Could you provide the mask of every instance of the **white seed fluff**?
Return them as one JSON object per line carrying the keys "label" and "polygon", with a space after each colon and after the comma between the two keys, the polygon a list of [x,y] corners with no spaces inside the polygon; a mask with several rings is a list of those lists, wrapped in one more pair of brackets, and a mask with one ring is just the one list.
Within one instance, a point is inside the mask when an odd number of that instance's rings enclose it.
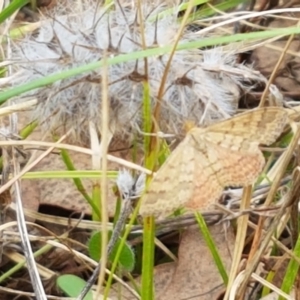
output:
{"label": "white seed fluff", "polygon": [[[58,5],[42,15],[41,26],[38,31],[12,42],[12,60],[16,62],[13,67],[16,74],[11,81],[12,87],[37,79],[90,63],[100,61],[104,56],[111,57],[143,50],[142,41],[141,22],[143,22],[145,43],[147,48],[161,47],[174,44],[176,34],[180,26],[176,13],[157,18],[157,14],[171,7],[166,3],[152,1],[142,3],[143,18],[139,20],[136,6],[132,4],[118,5],[108,8],[98,7],[96,1],[84,0],[80,6],[71,1],[66,1],[64,6]],[[191,121],[198,125],[209,124],[232,114],[236,111],[239,96],[250,88],[242,83],[248,80],[263,81],[263,77],[244,65],[237,63],[234,55],[226,53],[220,48],[205,50],[196,49],[177,51],[174,56],[168,74],[163,97],[161,115],[158,121],[161,131],[168,133],[178,133],[183,129],[185,121]],[[68,129],[73,129],[77,142],[82,142],[87,135],[89,121],[93,122],[101,134],[101,103],[102,99],[101,84],[102,70],[98,69],[58,82],[25,95],[36,95],[39,101],[32,117],[39,120],[45,131],[63,132]],[[108,90],[110,110],[110,123],[114,130],[114,136],[122,139],[138,129],[142,132],[143,79],[147,78],[150,88],[150,93],[153,106],[155,105],[162,78],[170,54],[147,57],[148,74],[144,74],[145,70],[145,59],[140,59],[108,66]],[[198,40],[200,36],[186,29],[181,38],[180,43]]]}

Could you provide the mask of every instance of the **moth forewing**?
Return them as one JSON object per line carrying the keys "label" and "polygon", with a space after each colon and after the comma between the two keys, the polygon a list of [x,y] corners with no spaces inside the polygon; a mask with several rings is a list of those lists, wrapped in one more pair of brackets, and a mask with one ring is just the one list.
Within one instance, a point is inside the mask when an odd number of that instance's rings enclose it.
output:
{"label": "moth forewing", "polygon": [[278,138],[287,122],[288,116],[284,109],[279,107],[271,107],[257,109],[247,112],[205,128],[195,128],[189,131],[186,137],[170,156],[153,179],[144,197],[140,212],[144,216],[153,215],[157,217],[164,217],[180,207],[196,210],[206,210],[219,198],[225,186],[244,186],[254,183],[262,170],[265,162],[264,156],[259,148],[259,144],[269,145]]}
{"label": "moth forewing", "polygon": [[249,141],[254,141],[260,144],[269,145],[276,141],[276,140],[281,133],[288,120],[288,114],[283,108],[279,107],[268,107],[256,109],[242,113],[232,118],[217,123],[206,128],[206,131],[213,133],[217,133],[221,134],[238,136]]}
{"label": "moth forewing", "polygon": [[152,215],[158,217],[161,215],[165,216],[171,213],[178,208],[183,207],[190,198],[193,192],[193,176],[195,165],[193,161],[194,154],[193,156],[194,149],[190,142],[190,135],[187,135],[185,138],[177,147],[168,158],[164,164],[153,178],[142,199],[140,210],[140,213],[143,217]]}

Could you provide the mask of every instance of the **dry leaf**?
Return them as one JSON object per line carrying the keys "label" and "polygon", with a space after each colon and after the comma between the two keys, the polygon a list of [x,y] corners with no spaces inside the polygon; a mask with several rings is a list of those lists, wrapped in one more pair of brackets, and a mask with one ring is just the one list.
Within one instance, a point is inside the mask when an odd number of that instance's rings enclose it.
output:
{"label": "dry leaf", "polygon": [[159,218],[163,218],[177,209],[183,207],[194,210],[202,210],[206,209],[217,200],[225,186],[246,186],[253,183],[263,168],[265,160],[258,144],[271,145],[281,133],[287,121],[287,114],[283,108],[277,107],[269,107],[253,110],[205,128],[195,128],[189,131],[186,137],[170,156],[153,179],[142,201],[140,212],[143,217],[153,215]]}
{"label": "dry leaf", "polygon": [[[162,264],[155,266],[154,271],[155,299],[160,300],[167,300],[172,299],[181,300],[185,300],[189,299],[194,300],[206,300],[217,299],[217,296],[224,290],[225,286],[209,249],[198,228],[193,225],[182,233],[178,254],[178,262],[171,262]],[[233,249],[235,238],[233,228],[228,228],[227,232],[225,235],[223,224],[210,226],[209,230],[227,273],[229,272],[232,261],[231,254],[233,253]],[[133,300],[137,299],[127,290],[121,287],[117,282],[110,291],[109,296],[114,300],[120,299]],[[140,277],[135,280],[140,283]]]}
{"label": "dry leaf", "polygon": [[[178,252],[178,262],[174,273],[169,283],[164,289],[159,289],[156,285],[156,299],[162,300],[171,299],[181,299],[179,300],[196,299],[207,300],[216,299],[225,287],[219,271],[217,267],[210,251],[203,237],[196,226],[192,226],[183,232]],[[217,224],[219,225],[210,226],[209,230],[224,266],[228,274],[232,261],[231,255],[233,252],[233,247],[235,239],[233,228],[228,228],[227,233],[224,232],[224,224]]]}

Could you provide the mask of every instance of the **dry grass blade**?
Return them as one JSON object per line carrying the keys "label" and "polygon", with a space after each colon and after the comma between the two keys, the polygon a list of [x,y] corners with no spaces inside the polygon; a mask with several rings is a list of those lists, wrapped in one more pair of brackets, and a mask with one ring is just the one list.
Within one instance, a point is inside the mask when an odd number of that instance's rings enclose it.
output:
{"label": "dry grass blade", "polygon": [[[0,195],[0,226],[5,223],[6,213],[6,211],[8,207],[11,203],[12,201],[11,194],[9,189],[3,191]],[[11,160],[7,150],[3,149],[2,152],[2,157],[4,161],[4,166],[2,171],[1,184],[2,185],[6,182],[9,176],[10,168],[11,170],[10,160]],[[0,247],[0,264],[2,260],[3,247],[3,244],[1,242]],[[1,229],[0,231],[0,236],[1,240],[3,238]]]}
{"label": "dry grass blade", "polygon": [[[239,295],[245,294],[244,293],[248,283],[249,278],[256,268],[259,262],[261,257],[265,250],[268,246],[271,238],[277,228],[280,221],[282,217],[285,213],[287,208],[292,204],[289,197],[281,206],[277,214],[272,221],[271,224],[266,232],[260,242],[259,247],[252,257],[251,262],[247,265],[245,274],[244,279],[242,283],[239,288]],[[300,131],[299,127],[294,124],[291,124],[294,131],[294,136],[287,150],[285,151],[280,170],[286,170],[287,167],[293,155],[294,151],[297,146],[300,135]],[[268,198],[273,199],[277,190],[279,180],[282,176],[282,172],[279,172],[272,185],[266,201],[268,204]]]}
{"label": "dry grass blade", "polygon": [[[18,224],[18,229],[20,233],[21,240],[23,251],[25,256],[32,285],[35,293],[36,299],[41,300],[45,300],[47,299],[45,291],[43,287],[41,278],[39,274],[28,235],[28,229],[27,229],[21,196],[20,182],[17,179],[14,184],[15,192],[16,209],[16,213]],[[14,176],[16,177],[19,170],[19,166],[16,158],[15,149],[13,149],[13,156]]]}
{"label": "dry grass blade", "polygon": [[[276,292],[277,295],[281,295],[282,296],[286,299],[289,300],[293,300],[294,298],[288,295],[272,284],[271,284],[266,280],[254,273],[252,274],[252,278],[259,282],[263,285],[266,286],[272,290]],[[243,279],[244,271],[242,271],[236,278],[233,288],[231,291],[230,297],[229,300],[236,299],[236,291],[238,288],[240,284]]]}
{"label": "dry grass blade", "polygon": [[1,108],[0,111],[0,116],[3,116],[11,114],[16,112],[20,112],[26,110],[28,110],[32,108],[37,104],[37,100],[35,99],[31,100],[29,100],[25,102],[20,103],[11,105],[6,107]]}
{"label": "dry grass blade", "polygon": [[182,142],[169,157],[152,181],[143,199],[140,211],[142,216],[154,215],[156,217],[165,217],[176,209],[183,207],[194,210],[206,210],[217,200],[226,186],[246,186],[253,183],[262,170],[265,160],[259,148],[259,144],[271,145],[281,133],[287,121],[287,114],[284,109],[277,107],[269,107],[246,112],[235,117],[205,128],[195,128],[190,131]]}

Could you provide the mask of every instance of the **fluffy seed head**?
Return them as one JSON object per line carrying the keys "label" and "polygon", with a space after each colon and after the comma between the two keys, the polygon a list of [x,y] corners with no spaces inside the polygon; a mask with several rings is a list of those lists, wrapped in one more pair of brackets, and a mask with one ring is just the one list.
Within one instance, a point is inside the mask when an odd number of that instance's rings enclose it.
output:
{"label": "fluffy seed head", "polygon": [[[175,13],[157,17],[159,13],[170,7],[168,3],[141,1],[143,16],[139,19],[137,7],[130,2],[108,8],[98,7],[97,1],[81,0],[81,6],[69,1],[50,10],[42,16],[40,29],[36,32],[12,43],[12,59],[19,62],[15,65],[15,72],[20,75],[13,77],[11,84],[15,86],[53,74],[58,73],[93,62],[101,61],[104,57],[111,57],[143,50],[142,43],[143,34],[147,48],[160,47],[174,44],[180,24]],[[240,92],[248,88],[243,85],[245,79],[265,80],[245,66],[237,63],[233,54],[225,53],[221,47],[208,50],[197,49],[177,51],[174,56],[168,74],[163,97],[161,114],[158,122],[162,131],[176,133],[181,131],[186,121],[192,121],[196,124],[208,124],[235,113]],[[56,82],[50,85],[31,92],[31,95],[36,95],[39,101],[33,115],[41,124],[45,130],[62,132],[71,128],[78,143],[87,142],[89,120],[93,122],[101,132],[101,110],[102,94],[101,89],[102,71],[99,69]],[[123,139],[142,126],[143,79],[148,79],[152,104],[155,105],[162,77],[170,54],[147,57],[148,74],[145,74],[145,59],[139,59],[108,66],[107,74],[108,78],[109,114],[111,128],[113,128],[115,137]],[[186,29],[179,43],[197,40],[204,37]],[[144,33],[141,32],[141,21],[144,26]]]}

